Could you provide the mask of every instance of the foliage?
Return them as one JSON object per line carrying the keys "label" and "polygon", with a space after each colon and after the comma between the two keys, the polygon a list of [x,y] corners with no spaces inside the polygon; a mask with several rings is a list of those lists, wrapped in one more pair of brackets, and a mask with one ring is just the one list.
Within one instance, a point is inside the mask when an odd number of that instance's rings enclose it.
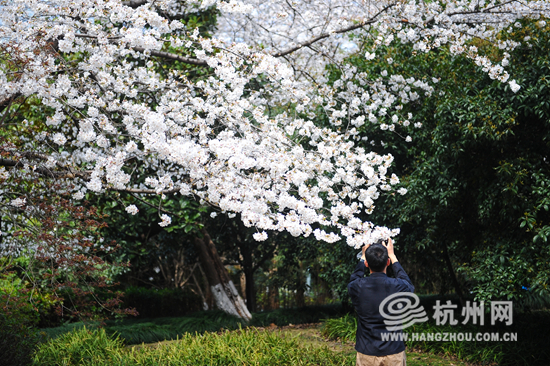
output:
{"label": "foliage", "polygon": [[341,318],[329,319],[325,319],[323,323],[323,327],[321,333],[325,337],[329,339],[335,339],[340,340],[346,342],[354,342],[356,338],[357,322],[357,318],[352,314],[347,314]]}
{"label": "foliage", "polygon": [[34,358],[36,365],[110,365],[183,365],[187,364],[198,365],[263,365],[282,364],[305,365],[343,365],[351,362],[351,357],[332,351],[325,347],[317,347],[300,344],[295,338],[282,335],[276,332],[260,331],[253,329],[240,330],[232,332],[208,333],[201,335],[184,335],[175,342],[155,347],[124,348],[121,342],[116,338],[108,337],[105,331],[81,329],[41,345]]}
{"label": "foliage", "polygon": [[18,270],[21,266],[25,266],[25,259],[19,259],[11,262],[6,258],[0,258],[0,300],[2,312],[7,317],[27,326],[34,326],[38,324],[44,325],[47,318],[50,317],[58,300],[50,293],[44,292],[36,289],[33,283],[29,281],[27,277],[21,276]]}
{"label": "foliage", "polygon": [[23,366],[32,364],[32,355],[40,339],[37,330],[28,324],[20,321],[20,319],[12,317],[4,312],[0,312],[0,348],[1,362],[3,366]]}
{"label": "foliage", "polygon": [[[25,294],[27,298],[19,297],[20,301],[27,302],[36,314],[40,314],[40,321],[47,322],[49,318],[55,318],[49,309],[54,307],[59,317],[91,317],[116,313],[120,295],[108,289],[125,264],[106,261],[104,256],[118,248],[110,242],[104,242],[100,231],[105,228],[104,216],[87,201],[74,202],[71,192],[74,184],[64,179],[56,180],[47,171],[48,167],[40,167],[16,164],[9,172],[1,167],[2,198],[12,202],[0,208],[0,254],[2,258],[2,272],[6,265],[10,273],[3,279],[11,283],[12,291],[17,287],[20,295]],[[45,126],[28,122],[46,120],[50,111],[35,98],[29,97],[17,101],[6,108],[3,118],[10,118],[12,123],[4,124],[0,130],[0,154],[4,162],[21,154],[13,150],[16,145],[44,132]]]}
{"label": "foliage", "polygon": [[[366,123],[357,128],[364,138],[363,145],[382,154],[391,151],[395,156],[395,169],[408,193],[404,196],[391,194],[380,198],[378,206],[369,219],[388,226],[402,228],[396,244],[415,284],[428,292],[448,292],[452,286],[459,293],[473,292],[477,299],[514,299],[519,301],[528,294],[522,287],[539,294],[547,294],[550,247],[544,236],[550,218],[546,203],[550,171],[548,162],[550,109],[547,99],[550,93],[548,56],[550,41],[546,20],[520,20],[498,36],[501,41],[529,42],[510,51],[495,50],[492,43],[474,40],[467,45],[493,59],[510,63],[509,72],[523,87],[518,91],[486,74],[486,66],[483,62],[472,63],[469,55],[458,55],[450,48],[442,47],[436,52],[420,53],[406,43],[379,47],[376,60],[369,62],[360,55],[350,56],[348,66],[357,74],[374,75],[362,88],[368,89],[382,71],[400,87],[420,78],[426,82],[433,81],[433,91],[403,104],[399,119],[389,114],[376,117],[381,124]],[[340,68],[329,69],[331,82],[338,82],[343,72]],[[410,143],[403,137],[407,126],[418,126]]]}
{"label": "foliage", "polygon": [[85,327],[75,331],[64,334],[54,340],[51,340],[44,344],[40,345],[34,357],[35,364],[40,365],[91,365],[109,361],[115,355],[123,349],[123,344],[121,340],[115,337],[108,336],[104,329],[89,330]]}

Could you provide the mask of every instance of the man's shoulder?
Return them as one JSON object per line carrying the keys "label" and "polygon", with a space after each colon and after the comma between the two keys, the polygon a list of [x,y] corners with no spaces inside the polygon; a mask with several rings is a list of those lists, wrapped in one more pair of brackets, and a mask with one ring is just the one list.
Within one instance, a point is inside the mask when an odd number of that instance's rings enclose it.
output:
{"label": "man's shoulder", "polygon": [[388,277],[388,281],[397,293],[398,292],[414,292],[414,287],[411,283],[404,279],[400,278],[398,278]]}

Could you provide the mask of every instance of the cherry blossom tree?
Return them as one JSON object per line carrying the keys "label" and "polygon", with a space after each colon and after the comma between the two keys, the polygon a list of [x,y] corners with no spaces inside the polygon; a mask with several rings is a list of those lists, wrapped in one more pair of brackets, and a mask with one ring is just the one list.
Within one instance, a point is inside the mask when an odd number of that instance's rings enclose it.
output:
{"label": "cherry blossom tree", "polygon": [[[1,175],[4,181],[21,169],[70,184],[75,202],[90,192],[98,194],[114,190],[146,198],[155,195],[168,200],[188,195],[222,213],[239,214],[245,226],[257,228],[255,240],[266,240],[269,231],[286,231],[295,236],[314,235],[316,239],[335,243],[343,238],[354,247],[399,234],[399,230],[376,226],[363,218],[373,210],[376,199],[386,192],[407,193],[399,184],[399,178],[389,171],[394,156],[380,155],[355,146],[358,127],[366,123],[380,124],[380,128],[399,135],[408,142],[414,139],[414,126],[406,122],[411,118],[401,113],[404,104],[432,94],[434,80],[389,74],[383,69],[375,82],[342,61],[354,51],[371,60],[376,58],[377,47],[397,41],[412,44],[417,53],[429,52],[445,45],[455,54],[465,54],[491,77],[509,85],[516,92],[521,86],[506,72],[507,52],[518,46],[517,42],[499,40],[498,34],[523,17],[537,18],[550,12],[548,1],[343,1],[339,0],[281,1],[248,1],[109,0],[0,1],[0,105],[3,128],[13,123],[28,125],[33,134],[4,144]],[[214,8],[219,12],[217,29],[211,38],[183,18]],[[47,118],[17,120],[17,106],[30,98],[38,100]],[[1,197],[3,214],[15,209],[32,210],[30,203],[7,188]],[[494,43],[495,54],[482,53],[468,42],[479,38]],[[342,78],[329,86],[325,74],[327,66],[342,68]],[[169,226],[174,218],[159,205],[159,226]],[[233,291],[228,285],[216,300],[220,308],[225,308],[223,295]],[[322,126],[316,122],[320,113],[327,117],[330,124]],[[127,214],[140,214],[137,205],[128,205]],[[165,61],[188,67],[162,67]],[[359,39],[372,38],[368,47]],[[237,309],[235,315],[249,316]]]}

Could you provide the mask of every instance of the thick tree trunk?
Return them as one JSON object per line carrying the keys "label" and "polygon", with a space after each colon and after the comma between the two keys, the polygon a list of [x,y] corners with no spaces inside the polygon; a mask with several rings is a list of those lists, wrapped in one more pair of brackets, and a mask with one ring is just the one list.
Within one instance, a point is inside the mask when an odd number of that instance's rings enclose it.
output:
{"label": "thick tree trunk", "polygon": [[248,321],[251,319],[251,315],[233,283],[230,278],[220,258],[216,248],[207,231],[202,229],[202,238],[195,237],[194,243],[211,290],[216,305],[220,310]]}

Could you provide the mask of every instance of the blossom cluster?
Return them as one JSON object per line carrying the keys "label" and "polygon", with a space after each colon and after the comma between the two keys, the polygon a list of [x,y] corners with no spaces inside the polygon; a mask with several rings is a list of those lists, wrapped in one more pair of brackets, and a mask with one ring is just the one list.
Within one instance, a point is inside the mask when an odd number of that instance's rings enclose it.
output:
{"label": "blossom cluster", "polygon": [[[366,60],[375,59],[377,47],[397,41],[413,43],[416,52],[426,52],[448,44],[453,52],[466,54],[495,79],[508,82],[507,61],[497,65],[465,43],[476,36],[491,40],[521,17],[548,14],[548,5],[545,1],[511,2],[446,1],[422,2],[347,2],[339,0],[289,1],[199,1],[185,5],[185,11],[198,11],[216,5],[221,12],[218,31],[213,38],[203,37],[197,29],[188,29],[183,22],[168,19],[168,14],[182,10],[176,1],[141,2],[138,6],[122,1],[53,0],[46,2],[23,0],[3,5],[0,20],[1,52],[13,62],[0,65],[0,95],[2,100],[19,95],[35,97],[54,111],[46,121],[47,131],[28,144],[48,155],[49,168],[68,167],[84,173],[75,177],[73,199],[82,199],[87,191],[98,193],[111,190],[163,195],[190,195],[227,213],[238,213],[246,226],[258,228],[255,240],[266,240],[268,231],[286,231],[296,236],[313,234],[316,239],[334,243],[343,237],[354,248],[399,233],[360,219],[372,211],[379,194],[393,190],[405,195],[398,178],[390,173],[393,155],[377,155],[355,145],[359,127],[365,123],[379,123],[382,130],[421,128],[411,117],[399,114],[403,104],[432,95],[437,80],[420,80],[383,71],[366,89],[367,77],[342,64],[342,78],[329,85],[323,72],[328,62],[337,64],[358,46],[342,37],[351,31],[374,39],[373,48],[364,51]],[[206,67],[212,70],[204,77],[193,79],[177,68],[162,73],[158,65],[163,57]],[[330,126],[320,126],[315,119],[319,109],[327,115]],[[173,218],[163,213],[159,225],[169,226]],[[140,210],[133,204],[125,209],[134,216]],[[501,43],[501,50],[510,50],[518,45]],[[508,84],[515,93],[520,87],[513,79]],[[256,90],[249,86],[257,80],[262,81]],[[165,52],[168,46],[179,51],[172,54]],[[24,202],[14,200],[10,205],[20,207]]]}

